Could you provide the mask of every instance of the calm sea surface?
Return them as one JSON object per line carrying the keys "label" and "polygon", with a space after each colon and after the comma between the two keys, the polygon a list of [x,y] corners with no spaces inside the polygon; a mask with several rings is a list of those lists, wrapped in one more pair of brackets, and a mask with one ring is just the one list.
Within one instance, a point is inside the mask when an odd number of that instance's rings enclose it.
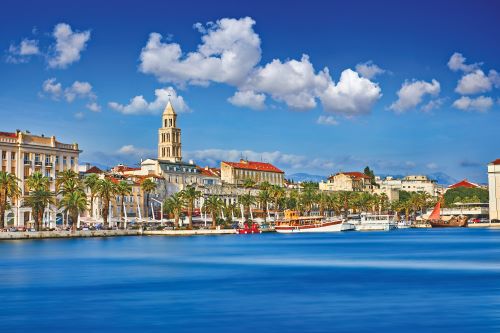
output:
{"label": "calm sea surface", "polygon": [[500,332],[500,230],[455,229],[451,230],[412,230],[386,232],[283,235],[278,234],[181,237],[126,237],[102,239],[0,241],[0,332],[303,332]]}

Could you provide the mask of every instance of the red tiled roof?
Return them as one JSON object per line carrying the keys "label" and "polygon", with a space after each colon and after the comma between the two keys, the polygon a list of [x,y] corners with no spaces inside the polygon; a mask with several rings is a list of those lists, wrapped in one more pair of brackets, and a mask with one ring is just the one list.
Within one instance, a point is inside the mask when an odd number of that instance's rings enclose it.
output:
{"label": "red tiled roof", "polygon": [[272,164],[263,162],[245,161],[241,160],[243,161],[237,162],[228,162],[224,161],[221,163],[224,163],[233,167],[237,169],[251,170],[262,171],[272,172],[279,173],[284,173],[283,171],[273,165]]}
{"label": "red tiled roof", "polygon": [[17,138],[17,134],[16,133],[6,132],[0,132],[0,136],[15,138]]}
{"label": "red tiled roof", "polygon": [[478,185],[470,182],[466,179],[463,180],[455,184],[449,186],[448,188],[451,189],[462,187],[469,188],[477,188],[480,186]]}
{"label": "red tiled roof", "polygon": [[340,172],[335,175],[330,177],[331,178],[338,175],[343,174],[355,179],[359,179],[363,178],[366,179],[370,179],[371,177],[364,174],[365,173],[359,172]]}
{"label": "red tiled roof", "polygon": [[115,172],[119,172],[134,171],[141,170],[141,168],[137,167],[131,167],[123,165],[118,165],[113,168]]}
{"label": "red tiled roof", "polygon": [[496,165],[500,165],[500,158],[498,159],[497,159],[491,162],[491,164]]}
{"label": "red tiled roof", "polygon": [[103,173],[103,171],[97,167],[95,166],[92,167],[85,172],[86,174],[90,174],[94,173],[95,174],[99,174]]}
{"label": "red tiled roof", "polygon": [[220,177],[221,173],[221,172],[220,168],[213,168],[207,167],[203,168],[201,167],[197,167],[197,168],[202,175],[212,177]]}

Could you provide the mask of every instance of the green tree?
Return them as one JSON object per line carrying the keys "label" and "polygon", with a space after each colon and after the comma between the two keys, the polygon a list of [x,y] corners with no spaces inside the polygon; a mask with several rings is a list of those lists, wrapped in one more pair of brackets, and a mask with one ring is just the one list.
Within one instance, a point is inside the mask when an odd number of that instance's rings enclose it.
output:
{"label": "green tree", "polygon": [[244,217],[245,221],[249,222],[249,218],[250,206],[254,204],[255,202],[255,198],[249,192],[248,194],[244,194],[239,196],[238,199],[238,203],[243,206],[244,210]]}
{"label": "green tree", "polygon": [[271,200],[271,198],[270,191],[267,189],[263,189],[259,191],[257,198],[257,200],[261,206],[263,210],[264,214],[264,221],[267,222],[267,208],[268,204]]}
{"label": "green tree", "polygon": [[216,196],[212,195],[207,197],[204,204],[204,208],[210,213],[212,221],[212,227],[214,228],[216,227],[217,219],[221,210],[223,206],[223,203],[221,199]]}
{"label": "green tree", "polygon": [[176,193],[170,197],[166,198],[163,203],[164,205],[164,213],[168,214],[172,214],[174,217],[174,225],[175,227],[179,227],[179,219],[182,212],[182,210],[184,206],[184,202],[183,200],[180,192]]}
{"label": "green tree", "polygon": [[193,227],[192,220],[192,216],[194,209],[195,204],[195,200],[201,197],[202,195],[201,191],[195,190],[197,189],[193,186],[188,186],[182,191],[181,192],[181,196],[184,201],[185,206],[187,209],[188,218],[189,224],[189,228],[192,229]]}
{"label": "green tree", "polygon": [[85,186],[89,189],[90,195],[89,194],[90,206],[90,216],[93,217],[94,211],[93,209],[94,199],[97,189],[97,185],[99,180],[99,176],[93,173],[85,177],[84,182]]}
{"label": "green tree", "polygon": [[79,178],[78,174],[74,171],[70,169],[69,169],[57,173],[56,182],[56,187],[59,192],[60,188],[63,184],[67,184],[68,182],[77,180]]}
{"label": "green tree", "polygon": [[450,206],[455,202],[463,202],[467,201],[471,202],[470,198],[478,199],[474,202],[486,203],[489,202],[489,194],[488,190],[481,188],[471,188],[460,187],[447,190],[444,195],[444,203],[446,207]]}
{"label": "green tree", "polygon": [[48,190],[49,189],[39,188],[31,191],[25,201],[25,204],[32,209],[32,213],[35,220],[35,230],[40,231],[42,226],[43,214],[46,207],[50,204],[54,202],[54,197],[53,193]]}
{"label": "green tree", "polygon": [[111,199],[116,193],[116,186],[108,177],[103,179],[99,179],[96,189],[96,195],[100,198],[102,206],[102,212],[101,212],[104,222],[104,227],[107,228],[109,227],[108,217],[109,215],[110,203]]}
{"label": "green tree", "polygon": [[63,208],[68,214],[72,220],[72,230],[76,231],[77,227],[77,223],[79,215],[87,209],[87,198],[85,192],[82,190],[78,190],[71,192],[65,193],[59,203],[59,208]]}
{"label": "green tree", "polygon": [[273,202],[274,210],[277,211],[279,210],[279,203],[286,197],[286,193],[284,189],[280,186],[276,185],[272,185],[269,190]]}
{"label": "green tree", "polygon": [[122,221],[123,225],[124,227],[125,225],[124,213],[125,209],[124,202],[124,198],[132,193],[132,186],[128,181],[124,180],[121,180],[116,186],[116,194],[120,196],[120,221]]}
{"label": "green tree", "polygon": [[147,218],[149,217],[150,197],[150,193],[154,192],[155,191],[157,186],[155,182],[149,178],[146,178],[141,184],[142,191],[146,194],[146,206],[145,213]]}
{"label": "green tree", "polygon": [[17,199],[21,196],[21,190],[18,185],[19,180],[14,174],[8,173],[4,171],[0,171],[0,229],[3,229],[5,226],[5,213],[9,206],[9,200],[13,201]]}
{"label": "green tree", "polygon": [[44,176],[41,172],[35,172],[27,178],[26,183],[27,188],[28,187],[29,191],[31,191],[44,190],[42,189],[48,190],[49,188],[50,181],[48,177]]}

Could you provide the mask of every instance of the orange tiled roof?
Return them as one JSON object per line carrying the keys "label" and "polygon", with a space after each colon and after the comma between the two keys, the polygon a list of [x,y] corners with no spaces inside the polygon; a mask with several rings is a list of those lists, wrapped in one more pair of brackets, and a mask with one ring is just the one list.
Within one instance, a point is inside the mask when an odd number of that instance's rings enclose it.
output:
{"label": "orange tiled roof", "polygon": [[213,168],[207,167],[203,168],[201,167],[197,167],[197,168],[202,175],[212,177],[220,177],[221,173],[221,172],[220,168]]}
{"label": "orange tiled roof", "polygon": [[470,182],[466,179],[463,180],[455,184],[449,186],[448,188],[451,189],[462,187],[469,188],[476,188],[480,186],[478,185]]}
{"label": "orange tiled roof", "polygon": [[498,159],[497,159],[491,162],[491,164],[496,165],[500,165],[500,158]]}
{"label": "orange tiled roof", "polygon": [[119,166],[115,166],[114,169],[116,172],[120,172],[133,171],[141,170],[141,168],[139,167],[131,167],[124,165],[117,165]]}
{"label": "orange tiled roof", "polygon": [[16,133],[6,132],[0,132],[0,136],[6,137],[17,138],[17,134]]}
{"label": "orange tiled roof", "polygon": [[93,174],[91,173],[99,174],[103,173],[103,171],[97,167],[95,166],[92,167],[85,172],[87,174]]}
{"label": "orange tiled roof", "polygon": [[221,163],[224,163],[233,167],[237,169],[251,170],[262,171],[272,172],[279,173],[284,173],[283,171],[273,165],[269,163],[262,162],[246,161],[242,160],[239,162],[228,162],[224,161]]}

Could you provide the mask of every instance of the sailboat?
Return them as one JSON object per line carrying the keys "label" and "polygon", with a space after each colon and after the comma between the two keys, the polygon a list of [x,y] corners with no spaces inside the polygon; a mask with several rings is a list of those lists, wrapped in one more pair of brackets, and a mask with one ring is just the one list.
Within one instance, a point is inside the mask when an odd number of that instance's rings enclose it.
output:
{"label": "sailboat", "polygon": [[430,224],[432,228],[455,227],[467,227],[467,218],[463,216],[457,217],[453,216],[447,219],[441,216],[441,197],[436,204],[431,214],[428,219],[428,223]]}

